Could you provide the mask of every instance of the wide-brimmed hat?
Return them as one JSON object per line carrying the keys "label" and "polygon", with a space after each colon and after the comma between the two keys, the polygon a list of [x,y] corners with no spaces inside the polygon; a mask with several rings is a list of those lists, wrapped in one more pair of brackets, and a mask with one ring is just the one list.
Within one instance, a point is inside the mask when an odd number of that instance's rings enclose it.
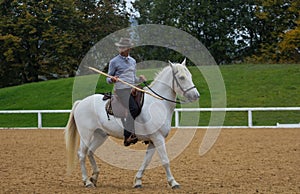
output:
{"label": "wide-brimmed hat", "polygon": [[133,46],[134,45],[131,41],[131,39],[127,38],[121,38],[119,42],[118,42],[114,44],[118,47],[124,47],[129,48]]}

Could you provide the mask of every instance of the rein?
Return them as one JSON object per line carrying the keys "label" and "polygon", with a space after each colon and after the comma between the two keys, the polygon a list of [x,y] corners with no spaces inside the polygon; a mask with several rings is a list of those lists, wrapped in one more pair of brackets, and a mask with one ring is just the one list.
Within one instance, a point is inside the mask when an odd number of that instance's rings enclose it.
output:
{"label": "rein", "polygon": [[156,95],[167,101],[172,102],[177,104],[181,104],[181,101],[177,101],[171,100],[162,96],[156,92],[151,88],[149,86],[147,83],[148,82],[143,82],[146,87],[152,92]]}
{"label": "rein", "polygon": [[[171,100],[162,96],[156,92],[151,88],[149,86],[146,82],[145,80],[144,82],[143,82],[146,87],[152,92],[156,95],[165,100],[173,103],[179,104],[188,103],[187,101],[181,101],[175,100],[177,101]],[[197,87],[195,86],[193,86],[185,90],[184,89],[180,84],[178,80],[175,75],[179,72],[177,71],[178,72],[174,72],[173,68],[171,67],[172,68],[173,80],[173,90],[174,88],[174,79],[176,83],[182,91],[183,93],[184,94],[189,91],[195,88]]]}

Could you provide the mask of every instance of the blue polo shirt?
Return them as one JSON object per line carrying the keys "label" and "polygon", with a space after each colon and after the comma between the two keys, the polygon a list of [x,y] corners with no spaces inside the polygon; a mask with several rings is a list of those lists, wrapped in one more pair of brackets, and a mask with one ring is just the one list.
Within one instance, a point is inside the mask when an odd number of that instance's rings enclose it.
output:
{"label": "blue polo shirt", "polygon": [[[122,80],[128,83],[133,84],[139,83],[140,81],[138,77],[136,77],[136,60],[130,56],[126,57],[119,55],[118,55],[112,59],[109,64],[108,74],[112,76],[117,76]],[[129,88],[131,87],[127,85],[120,82],[116,82],[114,87],[116,88],[114,89],[122,89]],[[111,78],[107,77],[107,83],[112,83]]]}

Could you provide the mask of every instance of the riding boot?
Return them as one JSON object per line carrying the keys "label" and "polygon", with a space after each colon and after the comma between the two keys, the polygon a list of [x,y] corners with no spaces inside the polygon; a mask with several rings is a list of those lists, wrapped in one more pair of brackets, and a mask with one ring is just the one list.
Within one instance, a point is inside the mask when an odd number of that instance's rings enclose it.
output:
{"label": "riding boot", "polygon": [[124,135],[125,139],[129,137],[132,133],[129,131],[125,129],[124,130]]}
{"label": "riding boot", "polygon": [[125,129],[124,130],[124,146],[129,146],[129,145],[137,143],[138,139],[135,134],[130,132]]}

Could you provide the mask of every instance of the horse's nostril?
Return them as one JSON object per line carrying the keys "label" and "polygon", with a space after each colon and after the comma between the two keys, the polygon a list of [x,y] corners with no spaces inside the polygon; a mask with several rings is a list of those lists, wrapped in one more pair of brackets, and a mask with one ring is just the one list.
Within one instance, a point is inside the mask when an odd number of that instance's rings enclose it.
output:
{"label": "horse's nostril", "polygon": [[200,98],[200,94],[198,93],[194,95],[194,99],[196,99],[196,100]]}
{"label": "horse's nostril", "polygon": [[194,101],[199,99],[200,98],[200,94],[197,92],[193,92],[195,93],[190,93],[186,96],[190,101]]}

